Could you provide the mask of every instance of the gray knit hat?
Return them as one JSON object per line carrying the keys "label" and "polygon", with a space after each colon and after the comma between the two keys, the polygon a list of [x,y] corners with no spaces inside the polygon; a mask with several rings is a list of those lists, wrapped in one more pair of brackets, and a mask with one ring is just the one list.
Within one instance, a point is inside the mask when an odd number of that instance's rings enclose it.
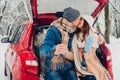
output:
{"label": "gray knit hat", "polygon": [[69,22],[73,22],[75,20],[80,16],[80,12],[77,10],[70,7],[69,7],[65,9],[64,8],[63,18],[67,19]]}

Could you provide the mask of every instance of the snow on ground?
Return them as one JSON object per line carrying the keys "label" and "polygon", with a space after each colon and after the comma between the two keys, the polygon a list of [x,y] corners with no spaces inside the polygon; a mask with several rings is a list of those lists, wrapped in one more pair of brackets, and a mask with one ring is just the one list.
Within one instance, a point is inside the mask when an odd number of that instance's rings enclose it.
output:
{"label": "snow on ground", "polygon": [[8,44],[4,43],[1,43],[1,38],[0,41],[0,80],[7,80],[5,76],[4,75],[4,58],[5,60],[4,55]]}
{"label": "snow on ground", "polygon": [[[114,76],[114,80],[120,80],[120,49],[119,51],[120,47],[120,39],[115,39],[115,38],[111,36],[111,40],[110,38],[111,43],[109,44],[107,44],[107,45],[111,51],[113,63],[113,68]],[[8,44],[4,43],[1,43],[0,41],[0,80],[7,80],[5,76],[4,75],[4,54],[6,50],[6,48]]]}
{"label": "snow on ground", "polygon": [[111,40],[110,38],[111,43],[107,45],[111,51],[113,64],[114,80],[120,80],[120,37],[119,39],[115,39],[115,38],[111,36]]}

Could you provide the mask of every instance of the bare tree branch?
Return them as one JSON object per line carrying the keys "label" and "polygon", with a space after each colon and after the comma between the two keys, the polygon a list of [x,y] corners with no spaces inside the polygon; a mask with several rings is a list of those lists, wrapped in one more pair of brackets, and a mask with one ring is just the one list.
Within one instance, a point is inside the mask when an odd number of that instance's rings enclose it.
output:
{"label": "bare tree branch", "polygon": [[27,4],[26,4],[25,0],[22,0],[24,4],[26,12],[29,18],[29,20],[33,22],[33,19],[32,19],[28,10]]}
{"label": "bare tree branch", "polygon": [[120,10],[110,1],[109,2],[116,11],[120,14]]}

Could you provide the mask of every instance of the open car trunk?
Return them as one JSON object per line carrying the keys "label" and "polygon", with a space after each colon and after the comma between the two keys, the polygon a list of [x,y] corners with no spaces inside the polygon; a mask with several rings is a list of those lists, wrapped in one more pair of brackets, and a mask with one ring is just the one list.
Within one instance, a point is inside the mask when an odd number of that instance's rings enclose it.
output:
{"label": "open car trunk", "polygon": [[[92,15],[94,18],[98,16],[98,15],[104,7],[107,4],[108,0],[31,0],[32,8],[33,16],[34,20],[33,18],[33,24],[35,28],[35,35],[34,42],[34,46],[36,53],[37,59],[38,57],[38,62],[41,62],[40,61],[39,48],[41,45],[43,41],[46,34],[47,29],[52,21],[62,16],[63,12],[64,9],[68,7],[72,7],[80,11],[81,15],[82,14]],[[41,66],[39,69],[40,69],[39,71],[41,70]],[[39,63],[39,64],[40,67],[40,63]]]}
{"label": "open car trunk", "polygon": [[40,25],[49,24],[58,17],[63,16],[59,13],[62,12],[63,12],[64,9],[68,7],[72,7],[80,11],[81,15],[82,14],[92,15],[94,18],[98,16],[98,15],[105,6],[107,4],[108,0],[31,0],[33,14],[34,16],[34,23],[36,26]]}

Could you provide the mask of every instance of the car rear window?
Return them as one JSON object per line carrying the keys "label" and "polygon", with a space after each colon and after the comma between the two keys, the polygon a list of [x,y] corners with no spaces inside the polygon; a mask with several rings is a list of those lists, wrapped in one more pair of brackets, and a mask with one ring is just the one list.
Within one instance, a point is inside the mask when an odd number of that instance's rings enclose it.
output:
{"label": "car rear window", "polygon": [[18,27],[17,26],[16,30],[15,30],[13,35],[12,36],[11,41],[13,41],[13,43],[18,43],[19,39],[20,39],[26,25],[22,25]]}

